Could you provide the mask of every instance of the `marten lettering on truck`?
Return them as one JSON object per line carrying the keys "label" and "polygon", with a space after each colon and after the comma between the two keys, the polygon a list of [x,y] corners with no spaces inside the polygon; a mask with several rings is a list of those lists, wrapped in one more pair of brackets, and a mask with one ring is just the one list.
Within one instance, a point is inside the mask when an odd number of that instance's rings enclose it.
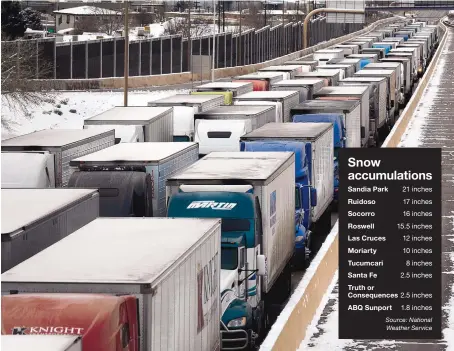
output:
{"label": "marten lettering on truck", "polygon": [[193,201],[188,205],[187,209],[212,208],[210,209],[217,210],[230,210],[234,208],[238,204],[234,203],[229,203],[210,201]]}
{"label": "marten lettering on truck", "polygon": [[212,318],[212,316],[216,311],[216,306],[218,299],[218,289],[219,279],[218,275],[219,267],[218,253],[217,252],[203,268],[199,268],[197,276],[198,284],[198,319],[197,332],[200,333]]}

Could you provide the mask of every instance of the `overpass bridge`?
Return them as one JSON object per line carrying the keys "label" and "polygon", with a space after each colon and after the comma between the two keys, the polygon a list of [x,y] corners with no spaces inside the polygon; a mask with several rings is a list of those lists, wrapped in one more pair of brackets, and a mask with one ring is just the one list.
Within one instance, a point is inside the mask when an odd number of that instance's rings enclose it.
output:
{"label": "overpass bridge", "polygon": [[450,0],[419,0],[396,0],[393,1],[389,0],[366,0],[366,4],[365,9],[367,11],[410,11],[433,10],[447,10],[454,10],[454,1]]}

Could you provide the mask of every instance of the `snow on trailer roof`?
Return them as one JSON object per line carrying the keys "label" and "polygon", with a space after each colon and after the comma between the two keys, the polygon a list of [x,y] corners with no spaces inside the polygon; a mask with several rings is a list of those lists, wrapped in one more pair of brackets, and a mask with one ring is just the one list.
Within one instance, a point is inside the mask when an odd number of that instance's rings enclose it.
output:
{"label": "snow on trailer roof", "polygon": [[271,66],[263,68],[262,67],[259,71],[265,72],[266,71],[282,71],[286,72],[289,71],[293,71],[301,68],[302,65],[277,65],[275,66]]}
{"label": "snow on trailer roof", "polygon": [[386,80],[386,78],[384,77],[347,77],[349,78],[345,78],[339,82],[380,82]]}
{"label": "snow on trailer roof", "polygon": [[252,83],[247,82],[241,83],[243,82],[210,82],[212,83],[207,83],[196,87],[195,89],[214,89],[219,88],[232,89],[236,89],[252,84]]}
{"label": "snow on trailer roof", "polygon": [[291,110],[293,114],[297,114],[300,110],[301,111],[317,110],[321,112],[330,112],[337,111],[341,110],[345,112],[350,112],[356,108],[360,104],[360,100],[307,100],[300,104],[293,107]]}
{"label": "snow on trailer roof", "polygon": [[1,335],[1,347],[2,351],[61,351],[70,350],[71,346],[81,339],[81,336],[63,335],[39,335]]}
{"label": "snow on trailer roof", "polygon": [[250,92],[237,96],[234,100],[251,99],[255,100],[266,99],[283,99],[296,95],[300,96],[298,91],[252,91],[254,92]]}
{"label": "snow on trailer roof", "polygon": [[44,218],[60,210],[64,207],[69,206],[86,198],[92,196],[99,191],[96,189],[81,189],[55,188],[53,189],[1,189],[1,223],[2,239],[7,236],[11,235],[20,230],[23,230],[28,227],[35,224]]}
{"label": "snow on trailer roof", "polygon": [[269,123],[241,137],[241,139],[253,139],[268,138],[297,139],[302,138],[310,140],[315,140],[325,133],[333,127],[333,123]]}
{"label": "snow on trailer roof", "polygon": [[366,70],[364,69],[354,73],[354,76],[382,76],[386,77],[390,76],[395,73],[395,71],[390,69],[379,69],[375,70],[369,69]]}
{"label": "snow on trailer roof", "polygon": [[368,91],[369,87],[365,86],[338,86],[334,87],[325,87],[314,93],[315,96],[328,95],[349,95],[347,96],[356,95],[361,95]]}
{"label": "snow on trailer roof", "polygon": [[321,53],[342,53],[345,51],[341,49],[321,49],[316,51],[315,50],[314,54]]}
{"label": "snow on trailer roof", "polygon": [[222,181],[227,179],[251,181],[270,181],[279,169],[288,162],[294,162],[294,156],[293,152],[212,152],[178,173],[168,178],[168,183],[172,184],[192,180],[197,180],[201,179],[214,181],[218,180]]}
{"label": "snow on trailer roof", "polygon": [[395,68],[400,67],[401,63],[397,62],[379,62],[375,63],[371,63],[366,66],[365,69],[374,68],[378,69],[391,67],[389,68]]}
{"label": "snow on trailer roof", "polygon": [[323,80],[321,79],[301,78],[297,78],[299,79],[283,80],[278,82],[272,85],[277,86],[299,86],[312,85],[323,84]]}
{"label": "snow on trailer roof", "polygon": [[332,69],[334,70],[330,70],[330,72],[325,71],[323,72],[319,71],[307,72],[300,73],[296,75],[295,76],[296,79],[299,79],[299,77],[330,77],[339,76],[339,71]]}
{"label": "snow on trailer roof", "polygon": [[137,162],[158,163],[187,150],[191,148],[195,148],[199,145],[194,142],[141,142],[139,143],[121,143],[78,158],[70,161],[71,166],[76,166],[82,163],[102,163],[107,162],[114,163]]}
{"label": "snow on trailer roof", "polygon": [[30,147],[34,146],[39,147],[60,147],[70,145],[97,136],[114,134],[114,129],[109,130],[89,129],[47,129],[18,136],[10,139],[2,140],[1,145],[2,150],[7,150],[16,147]]}
{"label": "snow on trailer roof", "polygon": [[195,116],[208,115],[225,115],[226,117],[230,116],[234,117],[234,115],[257,115],[266,112],[275,108],[274,106],[265,105],[231,105],[227,106],[220,106],[201,113],[196,113]]}
{"label": "snow on trailer roof", "polygon": [[159,107],[137,106],[125,106],[127,107],[118,106],[90,118],[84,120],[84,125],[99,124],[106,124],[106,122],[111,122],[114,126],[121,123],[132,124],[130,123],[145,124],[149,123],[153,120],[174,111],[172,107]]}
{"label": "snow on trailer roof", "polygon": [[239,80],[243,79],[254,80],[258,80],[273,79],[277,77],[283,77],[283,74],[278,72],[270,71],[260,71],[258,72],[252,73],[239,76],[238,76],[234,78],[235,80],[239,79]]}
{"label": "snow on trailer roof", "polygon": [[171,265],[185,259],[187,252],[193,249],[194,245],[202,240],[219,225],[219,219],[177,218],[109,218],[98,218],[39,253],[2,274],[2,290],[6,283],[22,282],[33,283],[58,283],[62,284],[81,283],[120,284],[154,284]]}
{"label": "snow on trailer roof", "polygon": [[179,94],[175,94],[177,95],[170,96],[149,102],[149,104],[174,104],[183,105],[181,104],[192,105],[201,104],[219,99],[224,100],[224,95],[209,95]]}

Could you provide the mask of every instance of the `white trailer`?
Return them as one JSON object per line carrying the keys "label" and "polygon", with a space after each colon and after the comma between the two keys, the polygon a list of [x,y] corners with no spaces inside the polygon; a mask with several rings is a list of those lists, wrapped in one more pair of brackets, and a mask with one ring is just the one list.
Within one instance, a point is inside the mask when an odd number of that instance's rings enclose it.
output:
{"label": "white trailer", "polygon": [[[50,300],[53,294],[58,294],[59,301],[65,301],[65,294],[70,302],[74,293],[83,294],[85,302],[92,295],[91,310],[99,305],[102,314],[94,314],[93,321],[84,319],[85,335],[91,332],[91,324],[99,323],[98,319],[104,320],[106,311],[102,309],[103,299],[134,299],[133,312],[127,314],[129,326],[128,333],[139,345],[139,350],[167,351],[172,350],[190,350],[211,351],[218,350],[220,345],[220,223],[219,219],[151,218],[98,218],[69,236],[3,274],[1,287],[3,297],[19,297],[23,294],[43,295]],[[64,315],[64,310],[58,315],[79,327],[77,315]],[[91,335],[91,344],[99,342],[100,335]],[[125,323],[123,319],[116,322],[115,331]],[[52,321],[52,310],[42,311],[48,315],[48,320]],[[108,313],[113,313],[121,315],[119,310],[110,309]],[[110,328],[107,320],[101,327]],[[81,304],[81,314],[87,313]]]}
{"label": "white trailer", "polygon": [[126,107],[115,107],[95,116],[84,120],[84,128],[88,129],[93,128],[106,127],[115,129],[117,141],[122,142],[166,142],[173,141],[173,119],[174,113],[172,107],[157,107],[135,106],[130,106]]}
{"label": "white trailer", "polygon": [[272,139],[277,140],[279,139],[284,140],[301,141],[311,143],[311,165],[309,168],[310,183],[317,191],[317,202],[316,206],[311,208],[312,216],[312,221],[315,222],[323,215],[333,200],[334,192],[334,145],[333,124],[329,123],[284,123],[282,124],[270,123],[243,136],[241,141],[259,141]]}
{"label": "white trailer", "polygon": [[195,90],[197,92],[214,92],[218,91],[227,92],[232,92],[233,96],[237,96],[249,92],[253,90],[253,86],[251,83],[245,82],[210,82],[212,83],[207,83],[196,87]]}
{"label": "white trailer", "polygon": [[345,57],[343,49],[321,49],[323,50],[318,50],[314,52],[313,57],[313,59],[319,62],[319,65],[324,65],[328,61],[331,59],[338,58],[343,58]]}
{"label": "white trailer", "polygon": [[318,61],[312,60],[314,61],[296,60],[291,60],[284,62],[283,65],[293,65],[302,66],[302,72],[309,72],[314,71],[316,66],[318,65]]}
{"label": "white trailer", "polygon": [[2,351],[83,351],[81,336],[59,335],[1,335],[1,347]]}
{"label": "white trailer", "polygon": [[384,63],[389,62],[397,62],[401,64],[401,68],[403,72],[403,80],[402,82],[403,88],[402,90],[406,97],[409,97],[411,93],[412,83],[412,73],[411,60],[409,57],[401,56],[402,57],[396,56],[388,56],[388,57],[380,60],[380,62]]}
{"label": "white trailer", "polygon": [[274,122],[276,117],[275,106],[251,106],[233,105],[231,106],[223,106],[201,113],[195,115],[195,142],[199,142],[199,154],[204,155],[214,151],[240,151],[239,138],[246,133],[262,126],[267,123]]}
{"label": "white trailer", "polygon": [[319,71],[307,72],[302,73],[295,76],[295,79],[305,79],[309,78],[316,79],[323,79],[324,81],[324,86],[337,86],[340,79],[340,71],[338,70],[328,70],[323,72]]}
{"label": "white trailer", "polygon": [[283,72],[273,72],[257,71],[259,72],[237,76],[233,79],[239,81],[243,80],[248,81],[255,81],[259,80],[262,81],[266,81],[268,86],[269,86],[278,81],[285,79],[286,74]]}
{"label": "white trailer", "polygon": [[312,100],[308,100],[298,105],[292,109],[292,114],[293,116],[301,114],[318,114],[331,113],[342,114],[346,131],[346,147],[361,147],[361,106],[359,101],[352,100],[350,101],[334,101]]}
{"label": "white trailer", "polygon": [[113,129],[107,131],[93,130],[47,129],[23,135],[2,141],[1,149],[2,153],[2,188],[44,188],[65,187],[71,175],[69,163],[72,159],[106,148],[115,144],[115,133]]}
{"label": "white trailer", "polygon": [[153,107],[173,107],[173,141],[192,141],[194,137],[194,113],[203,112],[223,105],[224,101],[224,95],[205,95],[183,94],[177,94],[172,96],[148,102],[148,106]]}
{"label": "white trailer", "polygon": [[[101,188],[100,195],[100,217],[113,217],[134,215],[139,216],[150,214],[154,217],[166,217],[166,200],[165,195],[167,178],[198,160],[199,152],[197,143],[191,142],[147,142],[143,143],[122,143],[89,155],[71,161],[71,167],[77,167],[69,182],[69,187]],[[148,193],[144,200],[143,208],[139,208],[138,198],[143,188],[148,189]],[[119,192],[105,192],[108,183],[111,189],[117,189]],[[120,211],[125,208],[127,212]]]}
{"label": "white trailer", "polygon": [[344,50],[344,56],[347,56],[353,54],[358,54],[359,52],[359,46],[354,44],[337,44],[339,45],[335,45],[334,48]]}
{"label": "white trailer", "polygon": [[[371,92],[370,96],[372,101],[372,105],[370,111],[370,117],[371,123],[370,130],[375,131],[378,129],[383,127],[387,121],[387,102],[388,96],[387,83],[387,79],[384,77],[353,77],[342,80],[339,83],[340,86],[349,85],[362,85],[364,84],[372,86]],[[377,126],[373,126],[372,123],[376,125]]]}
{"label": "white trailer", "polygon": [[[245,192],[252,192],[259,203],[257,210],[261,211],[262,229],[260,238],[256,236],[254,246],[248,249],[247,259],[251,270],[256,270],[256,254],[266,255],[266,275],[262,281],[262,292],[266,294],[270,291],[277,279],[288,265],[293,253],[295,237],[294,212],[295,206],[295,155],[290,152],[213,152],[169,179],[167,183],[167,196],[170,197],[186,187],[192,188],[182,190],[186,192],[208,191],[229,192],[241,192],[241,190],[229,190],[237,186],[240,179]],[[331,144],[333,138],[331,133]]]}
{"label": "white trailer", "polygon": [[324,86],[324,82],[323,79],[309,78],[298,78],[300,79],[284,80],[280,81],[272,85],[271,90],[280,91],[291,90],[289,91],[298,90],[299,92],[299,103],[308,100],[313,99],[313,94]]}
{"label": "white trailer", "polygon": [[[280,119],[280,122],[287,122],[290,121],[290,111],[292,107],[298,104],[300,99],[299,92],[296,90],[291,91],[287,90],[281,91],[256,91],[241,95],[234,98],[234,102],[242,102],[247,101],[253,103],[267,101],[280,103],[282,114]],[[273,121],[279,122],[277,119]]]}
{"label": "white trailer", "polygon": [[341,87],[326,87],[318,91],[315,95],[315,99],[326,100],[359,100],[361,104],[361,130],[362,144],[365,148],[371,143],[370,136],[370,119],[369,112],[370,86],[353,86],[349,87],[343,86]]}
{"label": "white trailer", "polygon": [[279,65],[275,66],[271,66],[259,69],[259,72],[281,72],[286,74],[288,76],[284,79],[293,79],[296,74],[304,72],[303,71],[303,66],[301,65]]}
{"label": "white trailer", "polygon": [[99,216],[99,197],[98,190],[92,189],[1,189],[2,242],[1,249],[1,268],[3,272],[15,266],[67,236]]}

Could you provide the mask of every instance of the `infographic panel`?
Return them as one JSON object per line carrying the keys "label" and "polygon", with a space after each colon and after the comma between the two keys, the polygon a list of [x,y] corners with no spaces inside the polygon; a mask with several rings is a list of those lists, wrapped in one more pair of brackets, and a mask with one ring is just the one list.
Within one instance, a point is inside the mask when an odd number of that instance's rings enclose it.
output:
{"label": "infographic panel", "polygon": [[417,148],[378,148],[374,149],[341,149],[339,156],[339,334],[340,339],[441,339],[441,333],[441,149]]}

